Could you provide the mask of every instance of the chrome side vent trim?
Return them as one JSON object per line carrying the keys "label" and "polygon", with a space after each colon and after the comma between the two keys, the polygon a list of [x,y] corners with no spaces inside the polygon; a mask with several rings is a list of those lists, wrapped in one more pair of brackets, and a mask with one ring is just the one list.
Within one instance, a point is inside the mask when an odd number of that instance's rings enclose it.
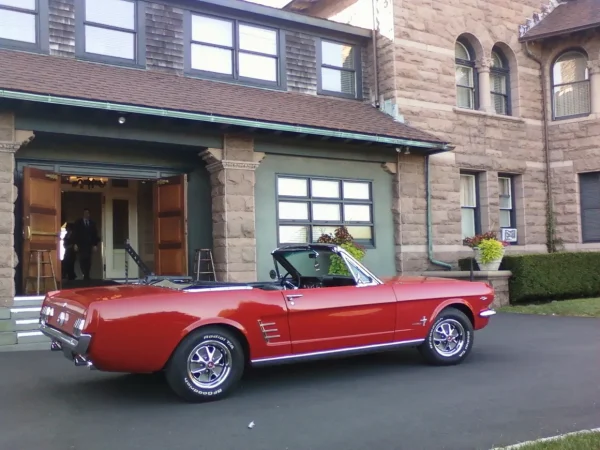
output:
{"label": "chrome side vent trim", "polygon": [[272,322],[265,323],[258,319],[258,323],[264,338],[268,344],[272,339],[280,338],[279,332],[277,326],[276,328],[276,323]]}

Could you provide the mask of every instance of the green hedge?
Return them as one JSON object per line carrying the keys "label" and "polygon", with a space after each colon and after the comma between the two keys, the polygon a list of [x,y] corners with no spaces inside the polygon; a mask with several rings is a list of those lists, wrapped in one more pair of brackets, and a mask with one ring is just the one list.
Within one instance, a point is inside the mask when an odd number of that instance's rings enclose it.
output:
{"label": "green hedge", "polygon": [[[513,274],[509,282],[510,298],[511,303],[517,303],[591,297],[600,297],[600,252],[558,252],[560,253],[505,256],[499,270],[509,270]],[[460,270],[469,270],[469,258],[459,260]],[[476,262],[474,262],[474,270],[478,270]]]}

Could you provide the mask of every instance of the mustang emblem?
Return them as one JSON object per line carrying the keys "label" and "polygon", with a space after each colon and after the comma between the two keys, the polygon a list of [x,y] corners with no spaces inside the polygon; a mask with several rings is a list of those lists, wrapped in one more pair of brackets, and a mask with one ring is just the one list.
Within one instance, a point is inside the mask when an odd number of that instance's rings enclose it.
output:
{"label": "mustang emblem", "polygon": [[424,315],[418,322],[412,324],[414,325],[418,325],[425,326],[428,320]]}
{"label": "mustang emblem", "polygon": [[58,317],[57,319],[57,323],[62,326],[63,325],[69,320],[69,314],[65,312],[61,312]]}

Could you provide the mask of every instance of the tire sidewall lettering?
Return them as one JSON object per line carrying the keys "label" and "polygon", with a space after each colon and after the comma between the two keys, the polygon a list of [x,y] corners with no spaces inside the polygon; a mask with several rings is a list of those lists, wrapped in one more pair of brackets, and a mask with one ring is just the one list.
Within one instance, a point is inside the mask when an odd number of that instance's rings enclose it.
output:
{"label": "tire sidewall lettering", "polygon": [[228,339],[220,335],[210,334],[202,336],[201,341],[210,340],[218,340],[222,342],[227,345],[230,349],[231,350],[235,350],[235,345]]}
{"label": "tire sidewall lettering", "polygon": [[215,396],[221,394],[223,391],[222,387],[213,391],[207,391],[201,390],[195,387],[190,381],[187,376],[185,377],[184,378],[184,383],[186,384],[187,388],[193,392],[198,395],[205,396]]}

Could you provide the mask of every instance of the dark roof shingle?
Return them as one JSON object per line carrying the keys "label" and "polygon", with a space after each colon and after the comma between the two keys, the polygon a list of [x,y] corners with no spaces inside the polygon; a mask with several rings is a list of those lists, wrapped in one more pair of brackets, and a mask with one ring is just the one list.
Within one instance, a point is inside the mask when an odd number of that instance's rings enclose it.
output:
{"label": "dark roof shingle", "polygon": [[96,101],[102,101],[235,118],[364,134],[437,143],[445,143],[435,136],[398,122],[365,102],[319,96],[262,89],[155,72],[104,65],[67,58],[0,50],[0,89]]}
{"label": "dark roof shingle", "polygon": [[521,37],[521,41],[528,41],[563,34],[574,31],[592,28],[600,25],[600,0],[567,0],[566,2],[558,6],[537,24],[528,31]]}

